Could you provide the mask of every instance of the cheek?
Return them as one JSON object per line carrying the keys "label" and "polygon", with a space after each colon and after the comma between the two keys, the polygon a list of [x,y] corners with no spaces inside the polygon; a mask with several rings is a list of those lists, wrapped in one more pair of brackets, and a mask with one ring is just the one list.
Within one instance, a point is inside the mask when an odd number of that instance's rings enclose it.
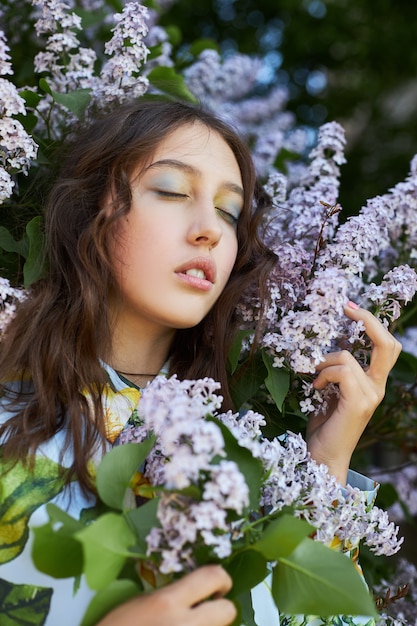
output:
{"label": "cheek", "polygon": [[224,283],[226,283],[231,273],[235,263],[237,257],[238,249],[238,245],[235,237],[226,243],[228,244],[225,247],[222,262],[222,271]]}
{"label": "cheek", "polygon": [[117,284],[122,291],[124,286],[130,279],[132,273],[138,270],[143,264],[144,245],[146,242],[141,241],[138,233],[130,227],[132,226],[127,219],[122,221],[112,241],[111,250],[111,256],[114,276]]}

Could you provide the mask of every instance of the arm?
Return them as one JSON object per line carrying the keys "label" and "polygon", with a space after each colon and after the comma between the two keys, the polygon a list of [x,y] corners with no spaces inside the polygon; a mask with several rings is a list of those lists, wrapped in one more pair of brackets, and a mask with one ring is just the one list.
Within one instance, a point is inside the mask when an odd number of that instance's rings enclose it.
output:
{"label": "arm", "polygon": [[323,389],[329,383],[335,383],[339,385],[340,395],[335,406],[330,409],[328,413],[315,415],[310,418],[307,430],[307,442],[311,455],[317,462],[326,464],[342,485],[346,485],[346,478],[352,454],[373,413],[384,397],[387,378],[401,351],[401,345],[370,312],[349,303],[344,312],[354,321],[362,320],[365,326],[366,332],[373,344],[373,348],[369,366],[365,371],[348,351],[342,351],[329,354],[317,368],[318,375],[313,384],[318,389]]}
{"label": "arm", "polygon": [[140,595],[110,612],[97,626],[135,626],[139,625],[146,626],[226,626],[232,623],[236,616],[236,610],[232,602],[222,597],[231,587],[231,580],[227,573],[220,566],[211,565],[199,568],[178,581],[154,592]]}

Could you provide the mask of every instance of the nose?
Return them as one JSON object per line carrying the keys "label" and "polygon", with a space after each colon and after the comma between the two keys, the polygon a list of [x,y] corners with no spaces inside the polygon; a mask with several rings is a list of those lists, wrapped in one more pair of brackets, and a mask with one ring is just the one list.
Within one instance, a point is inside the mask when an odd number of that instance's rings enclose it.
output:
{"label": "nose", "polygon": [[194,210],[192,220],[188,232],[188,240],[195,245],[206,245],[210,248],[214,248],[220,241],[222,234],[221,222],[216,210],[212,203],[205,206],[200,206]]}

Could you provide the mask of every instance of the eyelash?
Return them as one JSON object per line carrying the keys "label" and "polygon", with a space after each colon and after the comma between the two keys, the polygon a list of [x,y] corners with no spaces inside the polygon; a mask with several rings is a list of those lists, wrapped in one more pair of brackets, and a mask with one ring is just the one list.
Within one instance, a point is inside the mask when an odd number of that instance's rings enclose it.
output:
{"label": "eyelash", "polygon": [[[224,219],[234,227],[236,227],[238,222],[238,217],[231,213],[219,207],[215,207],[216,211],[221,214]],[[187,194],[185,194],[163,190],[156,190],[158,195],[163,197],[182,198],[188,198]]]}
{"label": "eyelash", "polygon": [[174,192],[162,190],[156,190],[158,195],[165,197],[184,198],[186,198],[189,197],[185,194]]}
{"label": "eyelash", "polygon": [[216,211],[221,214],[222,217],[229,223],[234,227],[236,227],[238,222],[238,217],[227,211],[218,207],[216,207]]}

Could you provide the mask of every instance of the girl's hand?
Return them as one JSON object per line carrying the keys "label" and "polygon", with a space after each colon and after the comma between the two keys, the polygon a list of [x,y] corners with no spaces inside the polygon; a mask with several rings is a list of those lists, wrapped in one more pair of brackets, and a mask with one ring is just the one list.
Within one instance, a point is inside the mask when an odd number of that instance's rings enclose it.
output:
{"label": "girl's hand", "polygon": [[169,585],[156,591],[138,596],[115,609],[99,622],[98,626],[150,626],[226,626],[232,623],[236,616],[236,609],[232,602],[222,597],[230,590],[232,582],[225,570],[216,565],[208,565],[200,568]]}
{"label": "girl's hand", "polygon": [[387,378],[401,351],[401,345],[371,313],[358,307],[353,303],[348,303],[344,311],[351,319],[357,321],[362,320],[365,326],[366,332],[373,344],[369,367],[365,371],[348,351],[344,351],[328,354],[323,362],[317,367],[318,375],[314,382],[315,389],[324,389],[328,383],[336,383],[339,387],[340,395],[336,400],[334,406],[329,408],[327,414],[320,413],[311,417],[307,429],[307,442],[311,455],[317,462],[326,464],[341,484],[345,484],[352,454],[373,413],[384,397]]}

